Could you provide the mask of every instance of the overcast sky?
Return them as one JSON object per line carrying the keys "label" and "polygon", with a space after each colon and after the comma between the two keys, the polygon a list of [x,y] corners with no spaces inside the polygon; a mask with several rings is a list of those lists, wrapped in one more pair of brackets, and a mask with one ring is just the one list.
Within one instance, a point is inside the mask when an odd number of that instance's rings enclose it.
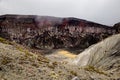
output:
{"label": "overcast sky", "polygon": [[44,15],[60,17],[74,17],[84,19],[91,21],[97,22],[100,23],[107,25],[112,25],[118,22],[120,22],[120,0],[0,0],[0,14],[27,14],[40,15]]}

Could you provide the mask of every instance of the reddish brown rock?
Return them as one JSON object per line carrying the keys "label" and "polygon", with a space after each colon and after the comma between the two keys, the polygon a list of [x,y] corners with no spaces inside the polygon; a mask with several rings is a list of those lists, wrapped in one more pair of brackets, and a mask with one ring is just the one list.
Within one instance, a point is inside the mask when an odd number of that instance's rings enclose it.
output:
{"label": "reddish brown rock", "polygon": [[33,48],[44,49],[62,48],[77,49],[84,49],[95,43],[96,43],[109,36],[115,34],[119,32],[118,29],[118,27],[114,27],[103,25],[96,23],[80,19],[74,18],[61,18],[46,16],[25,15],[24,15],[4,15],[0,16],[0,37],[2,37],[21,44],[26,45]]}

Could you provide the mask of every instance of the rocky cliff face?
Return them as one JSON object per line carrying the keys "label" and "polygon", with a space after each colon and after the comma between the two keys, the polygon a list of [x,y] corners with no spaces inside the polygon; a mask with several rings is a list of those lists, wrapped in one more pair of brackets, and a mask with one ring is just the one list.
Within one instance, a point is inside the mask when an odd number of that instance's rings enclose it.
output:
{"label": "rocky cliff face", "polygon": [[88,67],[93,69],[93,66],[99,69],[102,69],[107,71],[111,73],[109,74],[113,73],[115,73],[111,75],[114,75],[118,77],[120,76],[119,73],[120,75],[120,34],[116,34],[118,35],[114,35],[94,45],[90,47],[78,55],[75,60],[72,60],[74,64],[81,66],[90,66]]}
{"label": "rocky cliff face", "polygon": [[99,24],[92,22],[80,19],[74,18],[60,18],[45,16],[24,15],[23,15],[4,15],[0,16],[0,36],[2,37],[21,44],[26,45],[33,48],[44,49],[62,48],[71,48],[78,49],[76,48],[83,49],[84,49],[93,44],[98,42],[107,37],[110,35],[118,33],[118,28],[116,28]]}

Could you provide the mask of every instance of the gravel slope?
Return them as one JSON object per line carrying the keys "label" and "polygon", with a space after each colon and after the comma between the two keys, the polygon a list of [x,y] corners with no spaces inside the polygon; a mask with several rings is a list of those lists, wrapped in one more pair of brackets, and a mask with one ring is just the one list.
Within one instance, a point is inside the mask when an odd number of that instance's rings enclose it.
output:
{"label": "gravel slope", "polygon": [[[97,65],[99,64],[94,65],[93,63],[97,63],[96,62],[94,59],[93,61],[89,60],[90,61],[86,63],[89,64],[81,68],[80,58],[78,57],[80,56],[79,54],[75,60],[78,61],[77,64],[78,65],[68,64],[67,59],[65,62],[64,60],[60,62],[61,59],[53,59],[52,61],[43,56],[42,55],[33,53],[28,50],[22,46],[19,45],[15,43],[9,42],[5,40],[0,38],[0,80],[119,80],[120,78],[119,71],[120,73],[119,68],[120,66],[118,66],[119,64],[118,63],[120,62],[116,62],[118,65],[114,66],[111,70],[106,70],[103,68],[99,68]],[[63,56],[65,52],[65,56],[67,56],[71,57],[71,55],[69,55],[69,52],[61,50],[58,54]],[[120,56],[116,55],[117,57],[112,58],[111,61],[111,62],[118,61],[119,61],[119,57]],[[110,61],[109,58],[107,59],[107,53],[105,59],[103,60],[104,61],[100,60],[105,63],[108,60],[108,62]],[[119,49],[119,46],[115,48],[115,46],[111,48]],[[74,59],[73,57],[77,56],[72,54],[72,60]],[[94,57],[95,60],[97,57],[97,55],[95,55]],[[102,64],[101,67],[103,66],[103,67],[107,65]],[[118,44],[119,43],[115,43],[111,45]],[[119,37],[119,35],[115,35],[118,37]],[[119,39],[115,37],[116,38],[115,40]],[[84,59],[85,58],[81,59],[84,60]],[[69,59],[68,59],[69,61],[71,60]],[[100,44],[103,42],[99,43]],[[85,52],[81,53],[82,54]],[[89,54],[88,57],[89,59]],[[53,58],[52,56],[51,59]],[[92,58],[93,60],[93,57],[91,57]],[[109,49],[108,50],[109,52]],[[113,61],[112,60],[113,59]]]}

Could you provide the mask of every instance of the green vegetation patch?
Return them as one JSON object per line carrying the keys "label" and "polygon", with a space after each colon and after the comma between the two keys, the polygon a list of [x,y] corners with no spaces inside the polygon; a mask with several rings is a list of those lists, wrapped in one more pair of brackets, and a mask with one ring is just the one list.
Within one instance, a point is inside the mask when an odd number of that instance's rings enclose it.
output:
{"label": "green vegetation patch", "polygon": [[94,72],[105,75],[107,76],[107,75],[104,71],[94,67],[95,66],[88,66],[84,68],[85,70],[89,71]]}
{"label": "green vegetation patch", "polygon": [[0,38],[0,42],[6,44],[11,44],[13,43],[1,37]]}

